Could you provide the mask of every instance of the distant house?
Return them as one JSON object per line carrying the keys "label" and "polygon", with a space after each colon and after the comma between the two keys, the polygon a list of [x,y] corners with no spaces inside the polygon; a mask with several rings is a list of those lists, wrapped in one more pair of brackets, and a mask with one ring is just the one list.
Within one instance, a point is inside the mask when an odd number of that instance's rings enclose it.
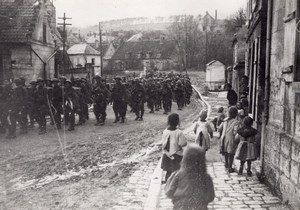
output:
{"label": "distant house", "polygon": [[225,81],[225,73],[226,67],[223,63],[219,61],[214,60],[212,61],[206,65],[206,84],[208,85],[208,89],[211,90],[220,90],[223,85],[224,87]]}
{"label": "distant house", "polygon": [[[99,49],[100,44],[100,40],[99,33],[91,33],[91,32],[87,34],[87,38],[84,40],[86,40],[85,42],[91,46],[96,49]],[[116,39],[116,37],[107,35],[102,35],[102,43],[104,44],[108,44],[112,42]]]}
{"label": "distant house", "polygon": [[61,42],[59,33],[56,29],[56,25],[55,8],[50,0],[41,1],[37,3],[35,0],[28,0],[24,1],[1,1],[0,8],[0,60],[0,82],[4,79],[11,79],[23,76],[29,81],[38,77],[51,77],[55,74],[54,69],[54,52],[57,45]]}
{"label": "distant house", "polygon": [[86,66],[90,64],[94,66],[94,68],[95,74],[100,74],[100,63],[101,65],[100,58],[100,52],[96,50],[89,45],[85,43],[80,43],[82,44],[76,44],[69,48],[67,52],[71,61],[73,65],[73,67],[81,68]]}
{"label": "distant house", "polygon": [[198,28],[199,30],[203,32],[205,31],[210,32],[220,32],[224,30],[223,24],[224,26],[224,21],[219,19],[218,20],[217,11],[216,9],[215,13],[215,17],[212,17],[207,11],[206,13],[203,17],[199,15],[198,18],[198,23],[199,21]]}
{"label": "distant house", "polygon": [[121,71],[125,70],[142,71],[147,71],[152,69],[163,70],[167,70],[172,69],[177,67],[177,59],[176,55],[177,51],[176,44],[174,41],[166,40],[160,40],[146,41],[142,41],[126,42],[121,45],[109,61],[108,70],[114,70]]}
{"label": "distant house", "polygon": [[232,81],[230,81],[234,90],[238,93],[240,92],[240,83],[242,79],[242,76],[246,75],[245,74],[245,61],[246,57],[245,54],[247,50],[247,45],[246,41],[247,37],[247,28],[245,27],[241,29],[234,35],[233,45],[232,43],[233,49],[233,62]]}

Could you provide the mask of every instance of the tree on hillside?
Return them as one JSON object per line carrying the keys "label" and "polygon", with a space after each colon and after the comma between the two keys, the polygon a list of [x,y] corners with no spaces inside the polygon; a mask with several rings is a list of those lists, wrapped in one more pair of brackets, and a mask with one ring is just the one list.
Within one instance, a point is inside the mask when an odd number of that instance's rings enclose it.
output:
{"label": "tree on hillside", "polygon": [[239,9],[239,10],[232,15],[231,16],[230,18],[225,20],[225,32],[229,34],[235,34],[244,24],[245,26],[246,20],[246,14],[244,9],[242,8]]}

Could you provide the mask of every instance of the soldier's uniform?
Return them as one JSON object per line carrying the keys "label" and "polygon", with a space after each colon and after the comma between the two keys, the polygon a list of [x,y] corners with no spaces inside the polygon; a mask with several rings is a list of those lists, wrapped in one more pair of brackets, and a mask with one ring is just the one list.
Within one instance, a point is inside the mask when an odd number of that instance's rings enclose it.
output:
{"label": "soldier's uniform", "polygon": [[29,127],[32,128],[34,127],[34,123],[36,119],[37,121],[36,111],[35,98],[34,93],[36,90],[36,81],[32,81],[30,82],[31,86],[27,88],[28,94],[28,112],[30,123]]}
{"label": "soldier's uniform", "polygon": [[93,98],[94,102],[93,108],[95,116],[97,121],[95,125],[97,126],[100,125],[104,125],[106,118],[106,113],[107,103],[109,102],[110,94],[109,90],[107,88],[101,81],[101,77],[99,76],[95,76],[96,83],[93,88],[92,93]]}
{"label": "soldier's uniform", "polygon": [[179,80],[176,85],[174,92],[178,108],[178,110],[182,110],[183,106],[184,108],[185,95],[185,91],[184,86],[183,86],[181,81]]}
{"label": "soldier's uniform", "polygon": [[150,81],[150,83],[148,83],[146,91],[147,97],[147,105],[150,110],[150,113],[154,113],[154,107],[156,96],[156,92],[154,84]]}
{"label": "soldier's uniform", "polygon": [[144,88],[140,83],[137,79],[132,90],[132,96],[131,100],[133,109],[136,115],[136,120],[142,121],[143,120],[144,110],[144,104],[146,100],[146,92]]}
{"label": "soldier's uniform", "polygon": [[[9,131],[8,111],[9,109],[10,104],[9,104],[11,96],[12,88],[10,83],[6,80],[4,85],[2,86],[0,86],[0,123],[2,132],[5,133],[7,129]],[[9,133],[8,131],[7,137],[9,137]]]}
{"label": "soldier's uniform", "polygon": [[59,79],[55,78],[53,79],[52,80],[52,84],[53,84],[51,96],[51,108],[53,115],[55,124],[57,129],[61,129],[61,115],[63,112],[62,108],[63,100],[63,91],[61,86],[59,86]]}
{"label": "soldier's uniform", "polygon": [[34,93],[35,100],[36,112],[37,119],[39,126],[39,134],[45,134],[46,132],[46,116],[49,112],[48,97],[48,92],[46,87],[44,87],[44,81],[40,78],[36,80],[38,85]]}
{"label": "soldier's uniform", "polygon": [[65,99],[64,105],[65,113],[65,125],[69,125],[68,131],[73,131],[75,128],[75,114],[76,112],[79,108],[79,98],[77,93],[73,87],[72,88],[72,83],[70,80],[66,80],[65,83],[65,87],[64,91],[65,95],[64,99]]}
{"label": "soldier's uniform", "polygon": [[164,114],[169,114],[167,113],[171,112],[172,104],[172,97],[173,99],[172,89],[170,84],[168,84],[168,81],[165,81],[163,85],[162,92],[162,98],[163,102]]}
{"label": "soldier's uniform", "polygon": [[116,82],[113,88],[112,89],[112,98],[111,102],[113,103],[113,108],[115,115],[115,119],[114,123],[118,122],[120,119],[121,117],[121,123],[124,123],[125,119],[126,112],[127,106],[127,93],[126,88],[121,82],[121,78],[119,77],[117,77],[115,78]]}

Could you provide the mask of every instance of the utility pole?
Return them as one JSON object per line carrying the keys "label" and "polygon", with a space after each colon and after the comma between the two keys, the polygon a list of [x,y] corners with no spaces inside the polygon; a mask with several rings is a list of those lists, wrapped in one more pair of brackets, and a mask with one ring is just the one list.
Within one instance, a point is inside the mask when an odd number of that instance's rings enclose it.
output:
{"label": "utility pole", "polygon": [[100,22],[99,23],[99,37],[100,45],[99,43],[100,49],[100,75],[102,78],[103,68],[103,54],[102,39],[102,32]]}
{"label": "utility pole", "polygon": [[[59,17],[58,19],[62,19],[63,21],[63,23],[58,23],[58,25],[62,25],[63,27],[63,37],[62,35],[63,43],[63,52],[62,57],[63,70],[62,72],[64,76],[65,74],[65,56],[64,56],[66,45],[67,35],[66,30],[66,26],[69,25],[73,25],[65,22],[67,21],[65,20],[71,19],[73,18],[70,18],[66,17],[66,16],[65,12],[63,17]],[[72,73],[72,79],[73,77],[73,71]]]}

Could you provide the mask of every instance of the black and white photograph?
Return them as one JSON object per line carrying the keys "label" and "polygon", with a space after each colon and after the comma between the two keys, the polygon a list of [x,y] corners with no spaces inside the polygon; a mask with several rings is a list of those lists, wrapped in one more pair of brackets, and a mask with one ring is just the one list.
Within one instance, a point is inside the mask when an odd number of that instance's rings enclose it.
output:
{"label": "black and white photograph", "polygon": [[0,0],[0,210],[300,210],[300,0]]}

